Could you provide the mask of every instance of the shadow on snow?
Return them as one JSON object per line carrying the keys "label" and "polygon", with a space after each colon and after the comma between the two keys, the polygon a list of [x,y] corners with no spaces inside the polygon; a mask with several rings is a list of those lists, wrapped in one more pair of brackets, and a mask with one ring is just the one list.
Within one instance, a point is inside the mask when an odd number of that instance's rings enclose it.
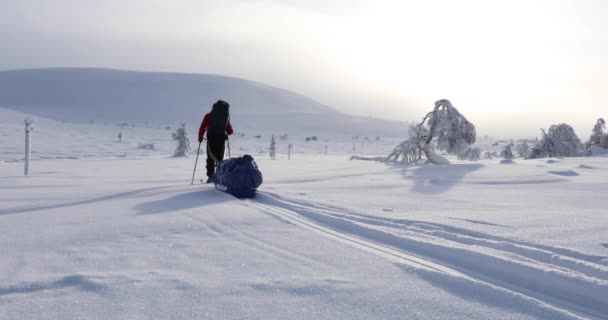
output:
{"label": "shadow on snow", "polygon": [[50,205],[35,206],[0,209],[0,215],[6,215],[32,212],[48,210],[71,207],[90,204],[121,198],[126,198],[138,195],[139,194],[147,192],[160,190],[165,189],[173,188],[176,186],[166,186],[162,187],[147,188],[125,192],[121,192],[108,195],[96,198]]}
{"label": "shadow on snow", "polygon": [[184,210],[204,207],[210,205],[224,202],[236,199],[224,193],[214,189],[208,189],[185,193],[176,195],[165,199],[152,201],[139,204],[136,206],[137,214],[143,215],[148,214],[156,214],[167,213]]}
{"label": "shadow on snow", "polygon": [[68,287],[74,287],[81,291],[92,292],[99,292],[105,290],[106,286],[94,282],[81,275],[69,275],[57,280],[48,282],[28,282],[6,287],[0,287],[0,297],[2,296],[14,294],[24,294],[41,291],[55,289],[62,289]]}
{"label": "shadow on snow", "polygon": [[413,180],[414,184],[411,189],[412,192],[430,194],[434,194],[447,192],[461,182],[467,174],[478,170],[485,166],[479,164],[455,164],[447,166],[437,165],[427,165],[415,167],[407,167],[402,171],[402,175],[409,180]]}

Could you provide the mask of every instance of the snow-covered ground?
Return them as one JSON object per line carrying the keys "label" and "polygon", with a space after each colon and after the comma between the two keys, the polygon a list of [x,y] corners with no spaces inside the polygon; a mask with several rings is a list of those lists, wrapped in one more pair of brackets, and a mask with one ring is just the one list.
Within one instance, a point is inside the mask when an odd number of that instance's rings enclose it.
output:
{"label": "snow-covered ground", "polygon": [[[120,126],[70,124],[41,119],[34,133],[32,175],[23,178],[23,114],[1,110],[0,127],[0,319],[532,319],[608,319],[608,218],[604,196],[608,186],[608,157],[592,157],[567,159],[515,160],[515,164],[500,164],[500,159],[475,162],[454,161],[452,166],[403,166],[347,159],[354,153],[369,157],[388,154],[399,139],[332,136],[322,137],[316,142],[304,143],[305,133],[289,133],[289,141],[277,140],[279,158],[273,162],[264,153],[269,143],[268,132],[248,132],[231,140],[233,154],[253,153],[266,179],[255,200],[237,200],[204,184],[189,185],[195,159],[170,158],[174,144],[164,127],[123,127],[123,143],[116,142]],[[157,150],[138,150],[138,143],[155,143]],[[294,155],[287,161],[286,143],[294,144]],[[198,179],[202,178],[203,166],[199,160]]]}

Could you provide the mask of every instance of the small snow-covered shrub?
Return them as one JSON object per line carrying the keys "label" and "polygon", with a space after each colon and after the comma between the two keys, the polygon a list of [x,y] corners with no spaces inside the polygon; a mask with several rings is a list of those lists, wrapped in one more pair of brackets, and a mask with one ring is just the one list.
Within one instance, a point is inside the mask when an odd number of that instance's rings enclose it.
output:
{"label": "small snow-covered shrub", "polygon": [[501,153],[501,158],[502,156],[504,160],[512,160],[514,157],[512,150],[512,144],[507,144],[509,145],[506,145],[504,150]]}
{"label": "small snow-covered shrub", "polygon": [[396,147],[391,154],[387,157],[387,161],[402,161],[410,163],[416,162],[421,159],[421,155],[424,154],[428,161],[435,164],[450,164],[449,160],[434,151],[435,147],[440,151],[444,151],[448,154],[458,155],[463,153],[476,141],[476,130],[474,125],[470,122],[453,106],[449,100],[443,99],[435,102],[435,106],[434,110],[428,113],[418,125],[409,127],[410,134],[408,139]]}
{"label": "small snow-covered shrub", "polygon": [[276,143],[274,133],[271,137],[270,145],[269,150],[269,155],[272,160],[274,160],[276,157]]}
{"label": "small snow-covered shrub", "polygon": [[596,146],[591,146],[591,147],[587,149],[584,153],[585,156],[603,156],[608,155],[608,149],[601,148]]}
{"label": "small snow-covered shrub", "polygon": [[477,161],[481,159],[481,150],[480,148],[476,148],[472,149],[473,148],[469,148],[463,153],[458,155],[458,159],[460,160]]}
{"label": "small snow-covered shrub", "polygon": [[517,153],[518,153],[520,157],[525,159],[527,156],[530,148],[527,142],[523,142],[525,143],[518,144],[516,147]]}
{"label": "small snow-covered shrub", "polygon": [[178,128],[172,135],[173,140],[177,141],[177,145],[173,157],[188,157],[191,149],[190,146],[190,139],[189,141],[186,125],[186,123],[181,123],[181,127]]}
{"label": "small snow-covered shrub", "polygon": [[155,144],[151,143],[143,144],[140,143],[138,146],[138,149],[145,150],[156,150]]}
{"label": "small snow-covered shrub", "polygon": [[561,124],[557,125],[552,125],[546,133],[545,130],[541,129],[543,137],[532,149],[528,157],[530,159],[549,157],[573,157],[580,156],[583,152],[583,146],[580,140],[575,133],[572,127],[566,124]]}
{"label": "small snow-covered shrub", "polygon": [[484,157],[484,159],[491,160],[494,158],[494,154],[491,152],[485,152]]}

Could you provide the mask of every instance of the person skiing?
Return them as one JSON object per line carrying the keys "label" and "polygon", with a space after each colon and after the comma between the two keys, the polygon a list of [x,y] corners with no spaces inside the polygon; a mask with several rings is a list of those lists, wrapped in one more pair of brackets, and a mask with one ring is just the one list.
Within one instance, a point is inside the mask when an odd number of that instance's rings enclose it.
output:
{"label": "person skiing", "polygon": [[223,100],[219,100],[213,104],[211,112],[205,114],[201,125],[199,129],[198,140],[201,144],[207,132],[207,153],[206,166],[208,178],[206,182],[211,183],[217,164],[223,160],[225,149],[225,142],[228,138],[228,135],[233,135],[233,129],[229,117],[229,104]]}

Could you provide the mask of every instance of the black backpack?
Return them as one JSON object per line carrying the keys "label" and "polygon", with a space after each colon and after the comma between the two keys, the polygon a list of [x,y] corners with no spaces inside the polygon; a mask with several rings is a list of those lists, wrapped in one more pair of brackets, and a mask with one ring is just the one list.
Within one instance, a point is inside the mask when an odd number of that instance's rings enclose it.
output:
{"label": "black backpack", "polygon": [[208,135],[218,137],[226,137],[226,128],[229,118],[229,105],[226,101],[218,100],[212,107],[211,115],[211,119],[207,129]]}

